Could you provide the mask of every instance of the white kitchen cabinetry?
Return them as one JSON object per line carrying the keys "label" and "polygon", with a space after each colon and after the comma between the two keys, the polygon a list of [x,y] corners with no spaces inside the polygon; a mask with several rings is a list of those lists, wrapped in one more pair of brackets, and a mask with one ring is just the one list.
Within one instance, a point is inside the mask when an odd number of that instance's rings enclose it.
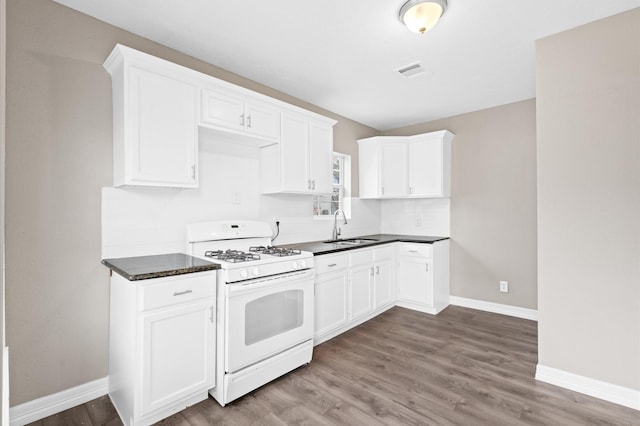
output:
{"label": "white kitchen cabinetry", "polygon": [[397,253],[397,305],[408,308],[432,314],[437,314],[449,305],[449,240],[443,240],[432,244],[410,243],[399,243]]}
{"label": "white kitchen cabinetry", "polygon": [[451,142],[454,135],[446,130],[406,137],[393,137],[381,136],[359,140],[359,168],[360,198],[438,198],[450,196]]}
{"label": "white kitchen cabinetry", "polygon": [[348,321],[348,256],[345,252],[340,254],[331,254],[315,257],[315,308],[314,339],[318,344],[320,339],[345,326]]}
{"label": "white kitchen cabinetry", "polygon": [[362,249],[349,251],[350,279],[349,287],[350,303],[349,318],[351,321],[356,320],[370,313],[373,309],[374,287],[374,276],[373,253],[373,249]]}
{"label": "white kitchen cabinetry", "polygon": [[394,306],[395,298],[395,277],[394,268],[395,252],[393,244],[386,244],[372,248],[350,250],[334,254],[321,255],[314,258],[316,273],[316,291],[315,298],[316,320],[314,341],[316,345],[360,324]]}
{"label": "white kitchen cabinetry", "polygon": [[129,281],[115,273],[111,280],[109,380],[109,396],[125,425],[146,425],[154,423],[198,402],[207,398],[209,389],[215,387],[215,272],[203,272],[172,277],[135,281]]}
{"label": "white kitchen cabinetry", "polygon": [[373,249],[374,265],[373,273],[374,279],[374,309],[379,309],[394,304],[396,297],[395,273],[394,272],[395,254],[393,245],[387,245]]}
{"label": "white kitchen cabinetry", "polygon": [[349,251],[350,265],[350,292],[351,300],[350,319],[354,320],[375,310],[393,305],[395,298],[394,262],[395,256],[393,245],[389,244],[366,249],[355,250]]}
{"label": "white kitchen cabinetry", "polygon": [[197,124],[198,92],[196,72],[117,44],[104,66],[112,76],[114,136],[114,186],[133,185],[193,188],[198,186],[198,137]]}
{"label": "white kitchen cabinetry", "polygon": [[331,166],[333,146],[333,126],[336,121],[294,112],[283,112],[281,116],[281,135],[279,144],[260,147],[260,190],[262,194],[279,193],[312,194],[326,194],[331,193]]}
{"label": "white kitchen cabinetry", "polygon": [[222,128],[226,131],[230,131],[239,135],[246,135],[258,140],[263,139],[265,144],[277,143],[280,136],[280,109],[266,102],[240,96],[221,89],[202,89],[201,124],[207,127],[216,128]]}

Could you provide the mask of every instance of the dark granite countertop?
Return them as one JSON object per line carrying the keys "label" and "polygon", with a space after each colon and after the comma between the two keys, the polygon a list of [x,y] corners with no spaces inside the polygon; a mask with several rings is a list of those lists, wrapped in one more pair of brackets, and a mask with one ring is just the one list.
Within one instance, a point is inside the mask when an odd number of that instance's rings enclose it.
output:
{"label": "dark granite countertop", "polygon": [[172,254],[155,255],[132,257],[109,259],[103,259],[102,263],[109,268],[131,281],[143,280],[213,270],[221,268],[219,264],[180,253],[170,253]]}
{"label": "dark granite countertop", "polygon": [[423,236],[388,234],[374,234],[344,239],[368,239],[376,241],[369,241],[358,244],[348,245],[342,245],[320,241],[292,244],[286,244],[282,247],[296,248],[305,251],[311,252],[315,255],[320,255],[368,247],[395,242],[406,242],[431,244],[438,241],[450,239],[447,237]]}

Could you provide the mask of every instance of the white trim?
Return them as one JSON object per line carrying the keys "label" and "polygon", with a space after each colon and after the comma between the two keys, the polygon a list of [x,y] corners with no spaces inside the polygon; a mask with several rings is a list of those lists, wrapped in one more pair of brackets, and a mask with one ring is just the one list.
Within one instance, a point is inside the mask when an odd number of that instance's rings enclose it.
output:
{"label": "white trim", "polygon": [[533,309],[524,308],[510,305],[501,304],[479,300],[465,298],[454,296],[450,296],[450,304],[453,305],[475,309],[524,319],[536,321],[538,320],[538,311]]}
{"label": "white trim", "polygon": [[27,402],[10,408],[10,426],[21,426],[33,422],[95,399],[108,393],[108,376],[100,379],[87,383],[50,395]]}
{"label": "white trim", "polygon": [[640,390],[632,389],[568,372],[539,364],[537,363],[535,379],[544,382],[614,403],[635,409],[640,411]]}
{"label": "white trim", "polygon": [[0,424],[5,425],[9,425],[9,359],[9,351],[7,346],[3,347],[2,372],[2,399],[1,404],[2,412],[0,420]]}

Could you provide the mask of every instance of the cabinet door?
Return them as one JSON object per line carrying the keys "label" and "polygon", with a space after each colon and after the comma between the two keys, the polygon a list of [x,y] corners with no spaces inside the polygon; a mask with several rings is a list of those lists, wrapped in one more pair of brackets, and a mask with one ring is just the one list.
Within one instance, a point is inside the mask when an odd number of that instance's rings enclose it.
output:
{"label": "cabinet door", "polygon": [[310,186],[308,168],[308,121],[305,117],[297,116],[290,114],[282,114],[282,131],[280,147],[281,151],[282,182],[284,191],[303,193],[310,193]]}
{"label": "cabinet door", "polygon": [[245,122],[244,111],[244,103],[241,98],[232,96],[225,93],[205,89],[202,92],[202,122],[208,124],[224,127],[234,130],[240,131],[244,129]]}
{"label": "cabinet door", "polygon": [[215,365],[215,345],[214,310],[213,301],[209,300],[191,304],[183,304],[176,308],[172,308],[151,314],[142,314],[142,358],[141,362],[142,374],[142,394],[141,415],[151,412],[192,393],[209,389],[215,385],[214,369]]}
{"label": "cabinet door", "polygon": [[247,102],[245,105],[244,117],[245,129],[247,133],[266,138],[277,140],[280,135],[280,114],[279,110],[265,103],[253,102]]}
{"label": "cabinet door", "polygon": [[382,306],[387,305],[393,302],[395,298],[394,287],[393,260],[388,260],[386,261],[376,262],[374,275],[375,289],[375,301],[374,308],[378,308]]}
{"label": "cabinet door", "polygon": [[429,306],[433,305],[432,276],[431,268],[428,261],[423,259],[399,259],[398,264],[397,284],[398,292],[398,299]]}
{"label": "cabinet door", "polygon": [[322,335],[345,325],[348,321],[347,308],[347,290],[348,286],[347,277],[347,271],[337,273],[333,273],[317,275],[315,279],[315,310],[314,337],[317,338]]}
{"label": "cabinet door", "polygon": [[197,133],[196,112],[197,90],[194,85],[171,76],[158,74],[137,68],[130,68],[129,107],[130,120],[123,130],[126,139],[130,145],[129,150],[125,149],[125,156],[131,155],[126,167],[124,184],[187,187],[197,187]]}
{"label": "cabinet door", "polygon": [[332,167],[333,141],[333,128],[329,125],[322,125],[311,122],[309,126],[309,177],[311,181],[311,188],[313,193],[330,194],[332,191],[332,177],[331,173]]}
{"label": "cabinet door", "polygon": [[384,198],[406,196],[408,192],[407,149],[407,143],[403,141],[395,140],[383,142],[380,147],[381,175],[381,196]]}
{"label": "cabinet door", "polygon": [[379,160],[380,150],[380,143],[376,141],[376,137],[358,141],[359,161],[358,169],[359,171],[359,196],[361,199],[368,198],[379,198],[381,189],[380,172],[379,168],[381,161]]}
{"label": "cabinet door", "polygon": [[353,267],[351,268],[350,275],[350,319],[355,319],[370,312],[373,308],[372,302],[373,298],[372,290],[373,276],[373,266],[370,264]]}
{"label": "cabinet door", "polygon": [[442,139],[432,139],[410,141],[409,146],[409,170],[410,174],[409,195],[417,197],[443,197],[443,164]]}

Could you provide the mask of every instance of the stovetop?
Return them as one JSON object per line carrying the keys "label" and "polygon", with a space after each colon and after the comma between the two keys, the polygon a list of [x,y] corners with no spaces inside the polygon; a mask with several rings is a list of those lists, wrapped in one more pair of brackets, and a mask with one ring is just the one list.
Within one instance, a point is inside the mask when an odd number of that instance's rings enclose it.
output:
{"label": "stovetop", "polygon": [[271,246],[272,239],[272,232],[268,223],[251,221],[215,221],[189,225],[187,229],[188,241],[188,253],[193,256],[212,261],[220,265],[219,280],[228,283],[309,269],[313,269],[313,253],[298,249],[290,249]]}
{"label": "stovetop", "polygon": [[249,248],[247,252],[240,250],[227,249],[225,250],[210,250],[205,252],[204,256],[212,259],[234,263],[257,261],[262,259],[264,255],[267,259],[269,256],[280,257],[298,256],[302,254],[302,250],[268,246],[254,246]]}

